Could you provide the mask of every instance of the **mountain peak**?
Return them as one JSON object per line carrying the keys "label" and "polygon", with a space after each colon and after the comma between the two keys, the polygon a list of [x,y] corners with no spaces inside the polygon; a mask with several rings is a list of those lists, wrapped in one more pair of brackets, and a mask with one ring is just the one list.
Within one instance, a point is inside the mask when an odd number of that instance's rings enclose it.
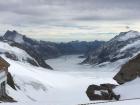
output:
{"label": "mountain peak", "polygon": [[135,38],[140,37],[140,32],[132,30],[125,32],[121,32],[117,37],[119,41],[124,41]]}
{"label": "mountain peak", "polygon": [[9,35],[13,35],[18,34],[18,32],[14,30],[13,31],[7,30],[5,34],[3,35],[5,36]]}
{"label": "mountain peak", "polygon": [[23,35],[18,33],[18,32],[14,30],[12,31],[8,30],[4,35],[3,38],[6,40],[13,41],[19,43],[23,43],[24,42],[23,37]]}

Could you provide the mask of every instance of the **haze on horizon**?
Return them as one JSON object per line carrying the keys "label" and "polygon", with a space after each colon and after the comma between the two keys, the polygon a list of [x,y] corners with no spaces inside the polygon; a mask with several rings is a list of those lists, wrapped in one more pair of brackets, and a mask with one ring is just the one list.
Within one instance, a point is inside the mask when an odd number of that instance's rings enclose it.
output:
{"label": "haze on horizon", "polygon": [[3,35],[6,31],[7,30],[16,30],[21,33],[29,36],[30,37],[43,40],[56,41],[62,41],[83,40],[89,41],[98,40],[108,40],[113,37],[118,33],[123,31],[134,30],[140,30],[140,8],[139,3],[140,5],[140,0],[0,0],[0,34]]}

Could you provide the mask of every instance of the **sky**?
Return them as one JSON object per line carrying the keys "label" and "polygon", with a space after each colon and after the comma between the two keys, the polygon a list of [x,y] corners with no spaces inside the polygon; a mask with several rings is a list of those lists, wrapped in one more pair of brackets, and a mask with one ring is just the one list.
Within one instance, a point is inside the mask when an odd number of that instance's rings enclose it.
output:
{"label": "sky", "polygon": [[106,41],[110,39],[119,33],[119,32],[131,30],[135,30],[140,31],[140,0],[0,0],[0,34],[2,35],[8,30],[15,30],[29,37],[34,38],[40,40],[54,41],[57,42],[63,41],[82,40],[89,41],[100,40],[104,40]]}

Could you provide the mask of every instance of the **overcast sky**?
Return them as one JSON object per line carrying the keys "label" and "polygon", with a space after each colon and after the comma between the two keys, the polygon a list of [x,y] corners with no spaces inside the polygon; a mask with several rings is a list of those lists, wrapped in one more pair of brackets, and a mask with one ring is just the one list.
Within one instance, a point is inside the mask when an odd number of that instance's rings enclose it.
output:
{"label": "overcast sky", "polygon": [[16,30],[31,37],[39,39],[54,41],[61,41],[82,40],[108,40],[118,33],[122,31],[126,31],[130,29],[133,30],[140,30],[140,0],[0,0],[0,34],[4,34],[6,30]]}

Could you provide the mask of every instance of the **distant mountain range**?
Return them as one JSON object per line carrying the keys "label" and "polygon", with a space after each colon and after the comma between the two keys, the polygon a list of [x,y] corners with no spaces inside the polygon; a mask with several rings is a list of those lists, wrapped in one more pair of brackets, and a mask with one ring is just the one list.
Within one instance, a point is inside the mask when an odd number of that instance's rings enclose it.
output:
{"label": "distant mountain range", "polygon": [[[81,41],[74,41],[66,43],[58,43],[43,41],[39,41],[29,38],[26,36],[21,34],[14,30],[15,31],[9,31],[9,30],[3,35],[5,36],[0,37],[0,41],[3,42],[7,43],[11,46],[16,47],[25,51],[31,57],[29,57],[25,59],[21,59],[25,61],[26,61],[31,64],[36,66],[40,66],[46,68],[52,69],[52,67],[48,65],[45,61],[45,60],[58,57],[64,55],[81,54],[83,54],[85,58],[89,53],[98,48],[103,44],[106,42],[102,41],[95,41],[91,42]],[[11,51],[5,51],[4,53],[6,56],[7,57],[14,60],[19,60],[15,54],[10,52]],[[3,53],[2,51],[1,53]],[[32,58],[34,59],[31,59]]]}
{"label": "distant mountain range", "polygon": [[[45,61],[45,60],[49,59],[54,58],[65,55],[79,54],[83,54],[83,57],[87,58],[81,63],[98,64],[105,62],[114,62],[120,59],[131,57],[140,51],[140,33],[136,31],[131,30],[127,32],[121,32],[121,33],[110,40],[106,42],[102,41],[95,41],[91,42],[81,41],[74,41],[66,43],[58,43],[43,41],[39,41],[29,38],[26,36],[21,34],[16,31],[9,31],[9,30],[3,35],[5,36],[0,37],[0,41],[3,42],[7,43],[11,46],[19,48],[23,50],[28,54],[29,54],[30,58],[29,57],[25,60],[24,58],[24,60],[33,65],[47,68],[52,69],[52,67],[48,65]],[[9,51],[7,51],[3,53],[8,57],[14,60],[20,60],[15,57],[18,55],[15,55]]]}

